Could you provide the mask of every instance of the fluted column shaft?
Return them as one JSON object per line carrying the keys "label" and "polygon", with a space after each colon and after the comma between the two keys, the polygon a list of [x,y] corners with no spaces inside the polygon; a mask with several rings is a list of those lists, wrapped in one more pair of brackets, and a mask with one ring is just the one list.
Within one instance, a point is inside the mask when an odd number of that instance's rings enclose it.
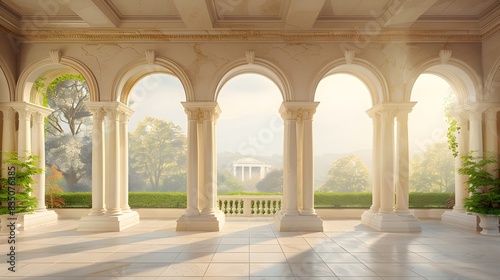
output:
{"label": "fluted column shaft", "polygon": [[396,175],[395,177],[396,181],[395,185],[396,189],[396,212],[400,214],[409,214],[409,156],[408,133],[408,110],[400,110],[397,114],[397,141],[396,170]]}
{"label": "fluted column shaft", "polygon": [[379,213],[385,214],[386,213],[393,213],[394,209],[394,113],[390,110],[385,110],[380,112],[381,118],[381,167],[380,190],[380,204]]}
{"label": "fluted column shaft", "polygon": [[108,119],[106,132],[107,142],[107,156],[105,161],[106,171],[106,177],[107,191],[106,195],[107,215],[112,216],[122,215],[121,204],[120,202],[121,198],[120,192],[121,188],[120,182],[121,178],[120,169],[120,134],[120,111],[114,108],[105,108],[106,114]]}

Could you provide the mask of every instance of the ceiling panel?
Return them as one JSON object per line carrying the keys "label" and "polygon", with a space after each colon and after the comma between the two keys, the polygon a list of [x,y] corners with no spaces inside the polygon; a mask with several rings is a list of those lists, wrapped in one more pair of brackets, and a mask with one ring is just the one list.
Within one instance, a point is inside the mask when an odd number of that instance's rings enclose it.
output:
{"label": "ceiling panel", "polygon": [[320,17],[350,16],[373,16],[373,14],[378,15],[391,0],[351,0],[347,1],[343,0],[327,0],[324,7],[320,14]]}
{"label": "ceiling panel", "polygon": [[213,7],[215,7],[216,12],[218,19],[231,18],[271,18],[275,17],[277,18],[281,18],[283,10],[284,5],[284,1],[280,0],[259,0],[245,1],[223,0],[213,0]]}
{"label": "ceiling panel", "polygon": [[498,4],[498,0],[471,0],[467,1],[459,0],[438,0],[435,4],[424,13],[425,16],[478,16],[484,12],[490,7],[495,4]]}
{"label": "ceiling panel", "polygon": [[53,17],[62,16],[76,16],[76,14],[67,6],[56,1],[45,1],[23,0],[0,0],[11,8],[21,16],[55,16]]}
{"label": "ceiling panel", "polygon": [[173,0],[139,0],[141,1],[108,0],[108,3],[118,12],[121,17],[131,17],[136,16],[140,17],[147,16],[153,16],[178,17],[179,13],[175,5]]}

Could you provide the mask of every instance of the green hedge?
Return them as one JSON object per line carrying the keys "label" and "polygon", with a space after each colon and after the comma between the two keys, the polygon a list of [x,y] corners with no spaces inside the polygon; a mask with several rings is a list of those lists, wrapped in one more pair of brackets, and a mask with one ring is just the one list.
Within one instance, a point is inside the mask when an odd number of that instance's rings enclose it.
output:
{"label": "green hedge", "polygon": [[[129,192],[129,205],[133,208],[186,208],[186,193],[174,192]],[[315,208],[370,208],[372,197],[371,193],[329,193],[317,192],[315,195]],[[453,195],[449,193],[410,193],[409,202],[411,208],[447,208],[451,196]],[[86,193],[63,193],[59,195],[64,198],[65,202],[64,208],[91,208],[91,193]],[[233,193],[223,195],[281,195],[276,193]]]}

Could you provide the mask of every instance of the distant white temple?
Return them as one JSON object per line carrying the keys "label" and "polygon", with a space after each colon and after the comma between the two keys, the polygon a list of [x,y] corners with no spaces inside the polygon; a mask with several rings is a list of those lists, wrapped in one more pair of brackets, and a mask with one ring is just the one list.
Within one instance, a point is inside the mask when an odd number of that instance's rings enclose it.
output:
{"label": "distant white temple", "polygon": [[255,180],[257,178],[260,180],[264,178],[271,170],[271,166],[265,163],[255,159],[251,158],[243,158],[233,162],[233,175],[238,178],[243,182],[251,180]]}

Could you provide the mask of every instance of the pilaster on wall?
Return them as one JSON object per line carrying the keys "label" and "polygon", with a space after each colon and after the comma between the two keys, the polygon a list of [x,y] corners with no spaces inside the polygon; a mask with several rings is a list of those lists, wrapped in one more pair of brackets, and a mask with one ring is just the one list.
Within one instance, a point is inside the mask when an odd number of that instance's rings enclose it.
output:
{"label": "pilaster on wall", "polygon": [[[44,119],[54,110],[34,104],[25,102],[11,102],[13,103],[0,104],[0,109],[3,113],[3,131],[2,146],[4,151],[15,151],[17,146],[17,151],[20,156],[26,156],[32,154],[39,157],[40,167],[45,171],[45,148]],[[37,206],[35,213],[25,215],[21,226],[25,229],[29,229],[44,225],[55,223],[57,220],[57,214],[53,211],[47,211],[45,204],[45,174],[38,174],[33,177],[35,182],[33,186],[34,191],[32,195],[36,196],[37,202]],[[17,133],[15,129],[16,112],[18,116],[19,126]]]}
{"label": "pilaster on wall", "polygon": [[[131,211],[128,205],[128,182],[122,178],[128,178],[128,138],[126,125],[129,117],[133,114],[133,110],[122,103],[118,102],[86,102],[85,104],[93,114],[92,151],[93,176],[92,181],[92,208],[87,216],[80,219],[78,226],[78,231],[120,231],[136,224],[139,222],[139,216],[137,212]],[[107,126],[104,128],[104,121],[107,117]]]}
{"label": "pilaster on wall", "polygon": [[280,108],[280,112],[284,122],[284,138],[283,195],[283,207],[281,212],[276,213],[275,220],[277,228],[281,231],[323,231],[323,222],[320,217],[316,214],[314,207],[314,185],[313,162],[313,133],[312,126],[313,116],[319,103],[315,102],[284,102]]}
{"label": "pilaster on wall", "polygon": [[[370,109],[367,113],[373,120],[374,127],[373,134],[373,166],[372,187],[372,205],[369,211],[364,212],[361,218],[363,224],[380,231],[395,232],[417,232],[421,231],[420,223],[416,217],[411,214],[408,207],[409,195],[409,173],[408,169],[409,163],[408,138],[408,115],[415,103],[382,103]],[[394,144],[394,124],[395,118],[397,121],[397,142]]]}
{"label": "pilaster on wall", "polygon": [[221,111],[216,102],[184,102],[183,105],[188,118],[188,167],[187,190],[187,207],[186,211],[177,221],[177,231],[184,231],[199,230],[208,231],[220,231],[225,222],[225,215],[217,207],[217,192],[216,147],[216,136],[215,129],[216,123]]}

